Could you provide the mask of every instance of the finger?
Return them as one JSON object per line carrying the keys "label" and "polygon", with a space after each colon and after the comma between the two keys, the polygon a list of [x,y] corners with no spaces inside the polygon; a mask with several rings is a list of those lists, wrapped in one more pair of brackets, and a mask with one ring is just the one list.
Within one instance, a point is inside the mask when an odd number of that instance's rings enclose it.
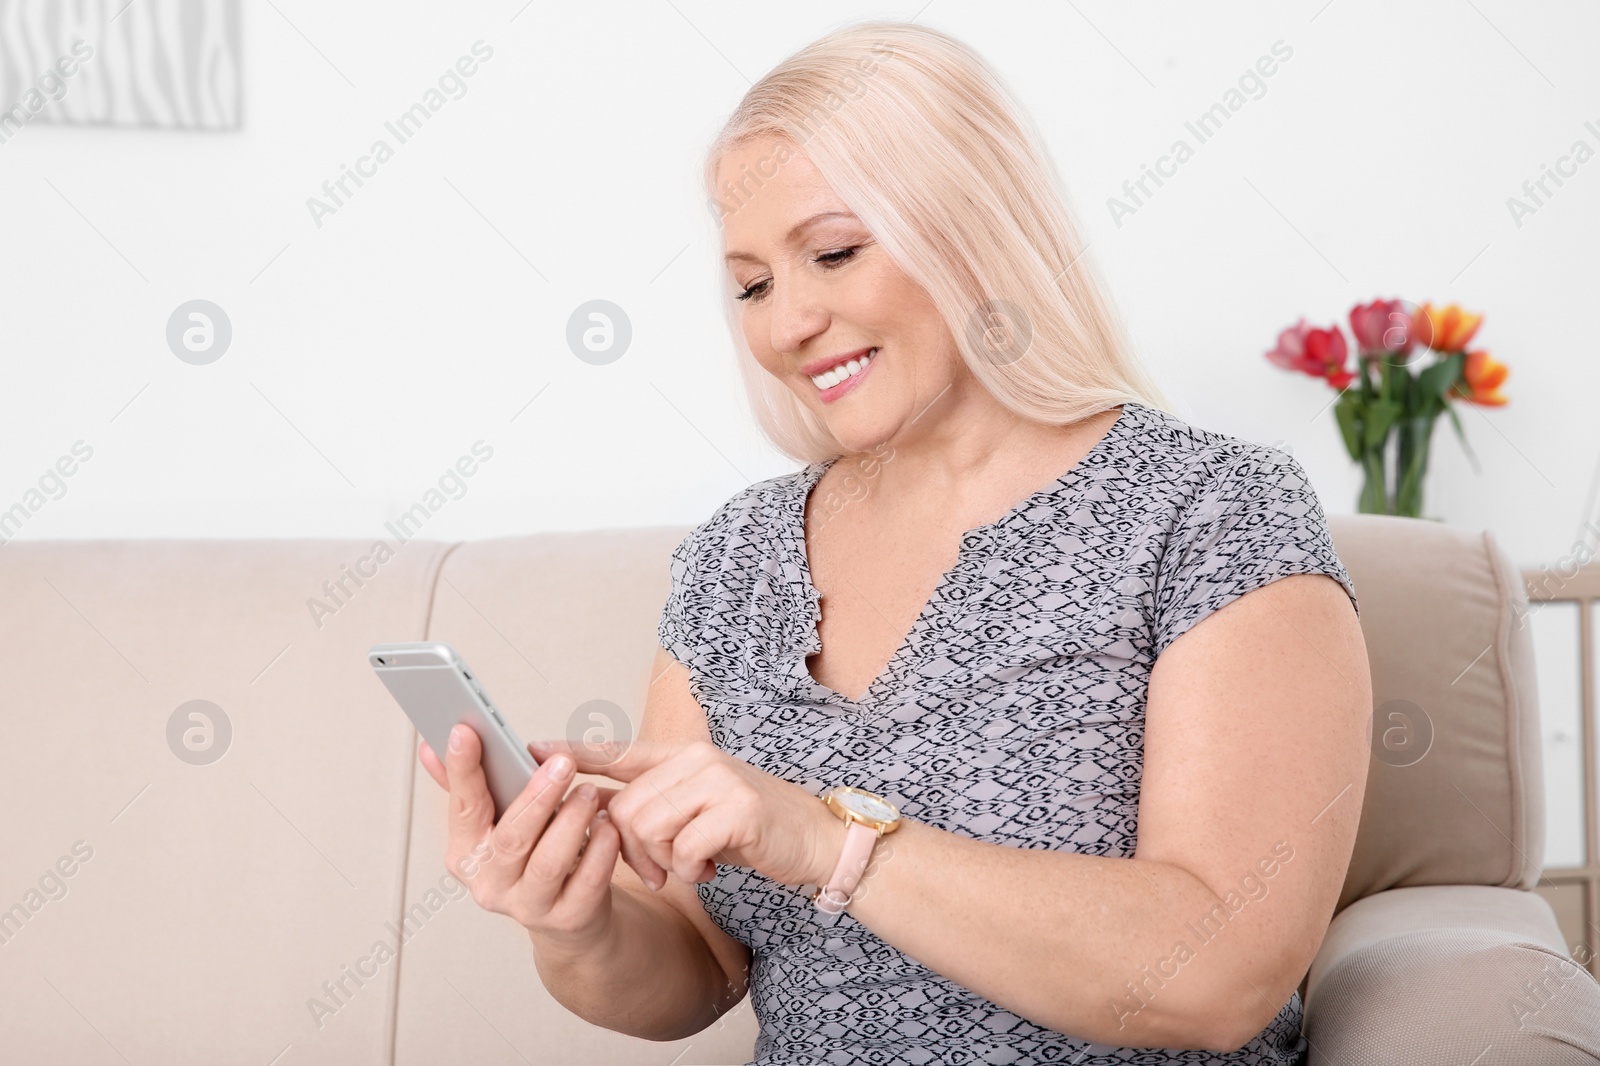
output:
{"label": "finger", "polygon": [[[701,743],[678,746],[670,751],[673,757],[663,763],[651,767],[648,772],[656,791],[667,789],[704,768],[708,762],[716,760],[720,753],[709,744]],[[532,741],[525,745],[540,765],[560,753],[576,759],[580,773],[596,773],[614,780],[620,780],[613,772],[619,763],[612,763],[601,769],[586,769],[582,754],[585,750],[592,754],[596,749],[594,745],[576,744],[566,741]],[[641,762],[630,766],[624,766],[622,772],[633,779],[635,791],[643,791],[642,772],[635,773]],[[620,789],[599,786],[601,790],[601,807],[607,807],[611,798],[619,793]],[[664,753],[667,749],[661,749],[656,755]],[[598,765],[590,762],[590,768]]]}
{"label": "finger", "polygon": [[430,776],[447,792],[449,788],[448,776],[444,765],[425,741],[419,741],[419,759]]}
{"label": "finger", "polygon": [[680,829],[712,798],[719,776],[714,770],[714,763],[726,757],[708,743],[694,742],[664,746],[656,751],[671,750],[674,757],[636,775],[607,807],[621,836],[623,858],[653,890],[662,887],[672,863],[671,854],[672,840]]}
{"label": "finger", "polygon": [[[564,741],[547,741],[535,740],[527,743],[526,748],[539,766],[543,765],[557,754],[573,755],[573,746]],[[620,792],[619,789],[596,784],[599,794],[599,804],[601,808],[606,808],[612,796]],[[604,776],[612,776],[603,772],[586,769],[580,764],[576,767],[579,773],[600,773]]]}
{"label": "finger", "polygon": [[622,858],[639,876],[641,880],[653,890],[659,890],[666,881],[666,870],[653,860],[631,828],[627,825],[613,812],[608,809],[609,820],[620,837],[619,845]]}
{"label": "finger", "polygon": [[[718,800],[727,797],[727,785],[718,773],[708,772],[689,776],[665,788],[655,789],[653,774],[629,786],[633,790],[648,788],[653,795],[641,804],[626,825],[650,859],[661,868],[678,874],[681,880],[692,883],[704,860],[720,852],[726,844],[727,828],[723,826],[721,838],[709,841],[699,836],[706,824],[705,816],[719,807]],[[677,858],[677,848],[693,845],[696,860],[687,867]]]}
{"label": "finger", "polygon": [[673,841],[670,860],[673,873],[682,881],[689,883],[713,880],[716,875],[715,858],[725,847],[730,837],[729,812],[724,808],[713,808],[705,811],[688,823]]}
{"label": "finger", "polygon": [[563,758],[543,763],[507,808],[488,836],[493,853],[486,875],[486,885],[497,888],[504,888],[516,883],[523,875],[525,863],[540,836],[545,833],[553,815],[562,801],[573,772],[569,761]]}
{"label": "finger", "polygon": [[606,787],[596,783],[598,805],[600,809],[609,809],[609,804],[614,797],[620,794],[622,789]]}
{"label": "finger", "polygon": [[651,742],[642,741],[595,743],[586,742],[576,743],[562,739],[529,742],[527,746],[538,761],[557,753],[564,753],[573,758],[580,772],[604,775],[623,782],[631,781],[644,772],[664,762],[686,746],[683,741]]}
{"label": "finger", "polygon": [[573,789],[534,846],[525,863],[517,891],[526,908],[533,913],[542,914],[548,912],[578,862],[579,850],[584,845],[585,833],[597,812],[596,802],[597,788],[585,782]]}
{"label": "finger", "polygon": [[602,904],[608,897],[606,892],[612,880],[620,850],[620,835],[605,810],[598,810],[588,826],[588,841],[576,868],[568,878],[552,908],[579,912],[565,917],[577,919],[586,916],[595,907]]}
{"label": "finger", "polygon": [[453,844],[468,850],[486,836],[494,821],[494,805],[489,793],[481,764],[481,743],[475,731],[465,724],[458,724],[452,728],[445,760],[450,792],[449,813],[449,831]]}

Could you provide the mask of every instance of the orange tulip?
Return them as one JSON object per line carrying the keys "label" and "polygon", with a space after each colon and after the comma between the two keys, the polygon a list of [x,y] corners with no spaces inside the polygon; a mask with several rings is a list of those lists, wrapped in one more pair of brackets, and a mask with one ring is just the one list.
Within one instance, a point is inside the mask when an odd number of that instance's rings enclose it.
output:
{"label": "orange tulip", "polygon": [[1484,315],[1469,313],[1453,304],[1436,310],[1427,302],[1412,317],[1414,330],[1418,341],[1437,352],[1453,353],[1463,351],[1481,324]]}
{"label": "orange tulip", "polygon": [[1495,361],[1488,350],[1480,349],[1466,353],[1463,369],[1463,381],[1452,387],[1451,395],[1480,405],[1499,406],[1507,403],[1509,399],[1498,391],[1509,374],[1509,369],[1505,364]]}

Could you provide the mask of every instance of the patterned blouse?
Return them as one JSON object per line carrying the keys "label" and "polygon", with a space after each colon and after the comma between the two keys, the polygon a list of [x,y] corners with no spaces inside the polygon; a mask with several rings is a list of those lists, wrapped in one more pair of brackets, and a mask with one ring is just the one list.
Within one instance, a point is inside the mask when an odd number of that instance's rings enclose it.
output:
{"label": "patterned blouse", "polygon": [[[1297,460],[1275,449],[1195,427],[1160,409],[1129,401],[1106,435],[1071,469],[998,520],[964,533],[959,553],[882,673],[856,702],[812,679],[805,658],[820,651],[820,596],[810,580],[804,525],[807,496],[834,459],[760,482],[737,493],[683,539],[671,557],[672,589],[659,619],[658,640],[687,670],[717,748],[817,794],[844,782],[884,795],[910,819],[997,845],[1127,858],[1135,853],[1147,682],[1157,655],[1191,626],[1242,595],[1285,575],[1322,572],[1338,580],[1356,606],[1354,588],[1332,544],[1318,499]],[[759,1024],[754,1063],[898,1064],[981,1063],[1299,1064],[1305,1061],[1298,990],[1267,1027],[1239,1051],[1141,1050],[1091,1044],[1028,1021],[916,962],[852,918],[816,911],[807,888],[781,885],[747,868],[718,864],[716,877],[696,889],[716,925],[751,949],[750,995]],[[1140,1007],[1130,988],[1122,1012]]]}

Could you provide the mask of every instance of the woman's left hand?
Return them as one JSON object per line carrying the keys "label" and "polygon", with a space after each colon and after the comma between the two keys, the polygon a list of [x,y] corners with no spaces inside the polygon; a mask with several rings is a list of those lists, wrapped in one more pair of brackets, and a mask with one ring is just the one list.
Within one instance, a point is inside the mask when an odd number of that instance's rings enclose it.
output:
{"label": "woman's left hand", "polygon": [[800,786],[767,773],[724,752],[707,740],[594,745],[557,741],[534,741],[527,747],[540,762],[560,752],[571,755],[579,772],[601,774],[626,784],[612,795],[606,808],[622,839],[622,856],[648,886],[659,889],[669,869],[687,884],[713,879],[717,863],[749,868],[783,885],[818,884],[831,875],[843,846],[844,825],[817,797]]}

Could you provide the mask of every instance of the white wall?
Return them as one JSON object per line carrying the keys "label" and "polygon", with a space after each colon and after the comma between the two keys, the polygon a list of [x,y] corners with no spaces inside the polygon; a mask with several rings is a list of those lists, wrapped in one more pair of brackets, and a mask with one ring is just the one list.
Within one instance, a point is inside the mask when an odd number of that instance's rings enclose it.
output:
{"label": "white wall", "polygon": [[[20,536],[369,536],[481,437],[495,454],[428,530],[440,538],[695,521],[744,484],[795,466],[763,443],[746,414],[712,287],[716,236],[696,181],[701,149],[748,84],[788,53],[843,20],[912,16],[919,8],[830,3],[806,11],[687,0],[598,4],[329,5],[245,3],[243,131],[220,134],[30,125],[0,147],[0,353],[0,506],[9,506],[80,437],[95,453]],[[1191,422],[1260,441],[1286,441],[1311,472],[1330,512],[1351,510],[1357,485],[1316,382],[1276,370],[1261,357],[1280,329],[1303,314],[1324,324],[1376,295],[1459,302],[1488,314],[1479,338],[1513,367],[1507,409],[1463,412],[1484,471],[1476,476],[1441,422],[1428,510],[1453,523],[1492,528],[1523,564],[1551,560],[1569,549],[1600,448],[1600,370],[1588,349],[1600,164],[1587,165],[1519,229],[1505,201],[1600,121],[1594,49],[1600,13],[1587,4],[1310,2],[1219,6],[932,2],[919,18],[969,40],[1014,84],[1043,127],[1142,353]],[[1251,101],[1134,215],[1115,222],[1106,204],[1208,107],[1280,39],[1294,51]],[[384,130],[480,38],[494,56],[319,229],[306,204]],[[568,314],[593,297],[620,304],[635,327],[629,353],[608,367],[580,363],[563,342]],[[164,344],[167,316],[194,297],[219,303],[235,328],[230,352],[209,367],[180,363]]]}

